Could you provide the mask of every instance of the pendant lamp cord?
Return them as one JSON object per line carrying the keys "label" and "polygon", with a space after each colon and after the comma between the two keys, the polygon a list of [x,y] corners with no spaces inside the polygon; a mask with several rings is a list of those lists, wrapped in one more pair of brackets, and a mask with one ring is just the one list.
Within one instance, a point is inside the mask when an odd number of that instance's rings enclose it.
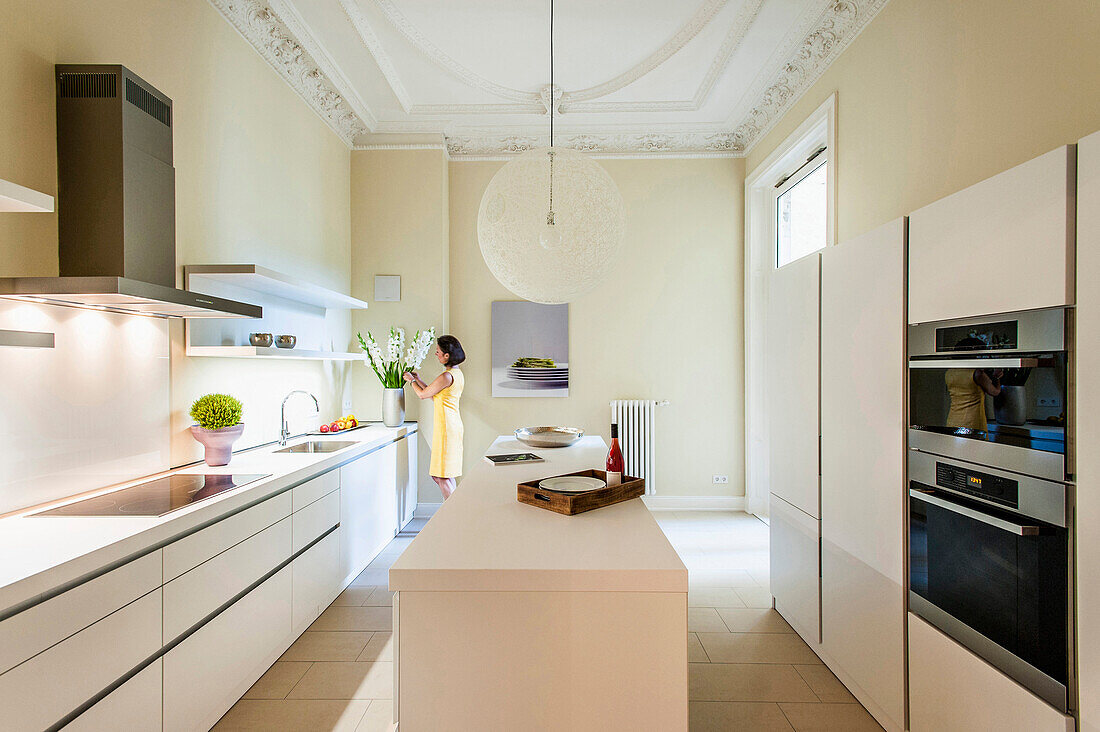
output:
{"label": "pendant lamp cord", "polygon": [[553,134],[554,120],[554,114],[556,103],[554,81],[554,53],[553,49],[554,37],[553,31],[554,15],[554,0],[550,0],[550,80],[549,103],[550,125],[549,180],[549,208],[547,216],[547,224],[551,225],[555,224],[553,208],[553,181],[554,155],[553,148],[554,138]]}

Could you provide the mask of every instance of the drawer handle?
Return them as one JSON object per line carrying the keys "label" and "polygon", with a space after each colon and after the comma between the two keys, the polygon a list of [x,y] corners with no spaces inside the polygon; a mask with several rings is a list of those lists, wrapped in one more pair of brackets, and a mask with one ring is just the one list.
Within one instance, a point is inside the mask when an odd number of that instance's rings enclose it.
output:
{"label": "drawer handle", "polygon": [[545,495],[536,493],[534,495],[534,499],[546,502],[551,502],[551,498]]}

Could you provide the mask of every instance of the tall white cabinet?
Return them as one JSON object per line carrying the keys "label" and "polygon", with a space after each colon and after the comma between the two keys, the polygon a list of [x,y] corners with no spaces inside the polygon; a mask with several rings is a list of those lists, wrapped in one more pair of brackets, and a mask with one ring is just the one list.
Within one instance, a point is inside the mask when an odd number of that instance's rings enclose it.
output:
{"label": "tall white cabinet", "polygon": [[811,255],[779,268],[769,274],[766,343],[767,386],[766,395],[768,425],[771,545],[771,586],[777,609],[808,642],[816,644],[820,637],[819,551],[820,547],[819,444],[819,380],[820,254]]}
{"label": "tall white cabinet", "polygon": [[[1076,456],[1077,480],[1077,623],[1080,732],[1100,732],[1100,577],[1096,571],[1100,566],[1100,534],[1095,529],[1100,523],[1100,453],[1095,447],[1100,444],[1100,388],[1087,382],[1076,389],[1077,438],[1078,449]],[[1076,370],[1078,374],[1089,375],[1100,373],[1100,288],[1096,285],[1100,272],[1100,131],[1080,141],[1078,149],[1078,191],[1077,301],[1076,316],[1077,338]]]}
{"label": "tall white cabinet", "polygon": [[823,251],[821,269],[821,651],[831,668],[888,731],[905,729],[905,547],[903,530],[906,514],[904,479],[905,400],[905,335],[906,219],[898,219],[867,234]]}

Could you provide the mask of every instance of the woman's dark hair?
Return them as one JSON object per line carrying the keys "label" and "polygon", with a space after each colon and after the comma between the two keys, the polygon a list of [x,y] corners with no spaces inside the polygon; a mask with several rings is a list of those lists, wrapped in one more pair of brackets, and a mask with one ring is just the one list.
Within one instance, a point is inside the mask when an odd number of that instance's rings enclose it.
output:
{"label": "woman's dark hair", "polygon": [[446,366],[456,366],[462,363],[465,359],[465,353],[458,339],[451,335],[443,335],[438,338],[437,342],[439,347],[449,357]]}

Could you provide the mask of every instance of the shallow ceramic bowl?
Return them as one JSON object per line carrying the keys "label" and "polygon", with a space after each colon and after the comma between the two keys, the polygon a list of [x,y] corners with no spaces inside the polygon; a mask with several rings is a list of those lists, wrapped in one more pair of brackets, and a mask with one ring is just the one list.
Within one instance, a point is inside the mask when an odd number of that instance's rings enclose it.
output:
{"label": "shallow ceramic bowl", "polygon": [[257,347],[270,347],[273,342],[273,336],[269,333],[251,333],[249,336],[249,341],[252,346]]}
{"label": "shallow ceramic bowl", "polygon": [[286,349],[291,349],[295,347],[296,343],[296,336],[292,335],[278,335],[275,339],[275,343],[276,347]]}
{"label": "shallow ceramic bowl", "polygon": [[584,436],[583,430],[577,428],[550,426],[539,426],[535,427],[523,427],[515,430],[515,438],[527,446],[538,448],[551,448],[566,447],[574,444]]}

